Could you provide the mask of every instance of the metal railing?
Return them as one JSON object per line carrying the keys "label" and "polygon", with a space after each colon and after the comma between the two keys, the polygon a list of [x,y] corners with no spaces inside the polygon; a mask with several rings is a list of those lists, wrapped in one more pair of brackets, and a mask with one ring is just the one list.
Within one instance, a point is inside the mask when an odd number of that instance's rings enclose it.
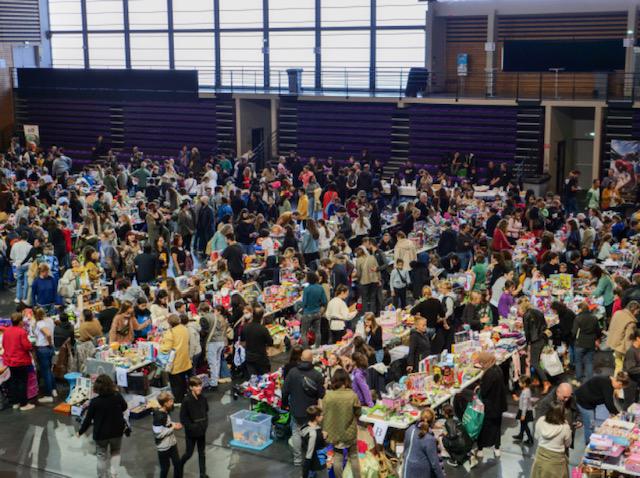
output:
{"label": "metal railing", "polygon": [[[640,74],[617,72],[589,73],[555,72],[508,72],[496,70],[475,72],[471,70],[467,76],[457,76],[455,71],[435,71],[430,73],[428,83],[420,96],[450,98],[457,100],[465,98],[483,98],[529,100],[607,100],[634,101],[640,99]],[[410,68],[378,68],[372,71],[368,68],[352,67],[339,69],[323,69],[318,79],[313,69],[302,70],[302,93],[335,95],[340,96],[394,96],[403,98]],[[270,69],[266,87],[264,70],[253,68],[221,68],[220,73],[221,85],[200,84],[200,89],[224,92],[247,92],[287,94],[289,90],[287,69]],[[215,70],[199,69],[201,78],[215,78]],[[19,87],[16,70],[12,69],[13,87]]]}

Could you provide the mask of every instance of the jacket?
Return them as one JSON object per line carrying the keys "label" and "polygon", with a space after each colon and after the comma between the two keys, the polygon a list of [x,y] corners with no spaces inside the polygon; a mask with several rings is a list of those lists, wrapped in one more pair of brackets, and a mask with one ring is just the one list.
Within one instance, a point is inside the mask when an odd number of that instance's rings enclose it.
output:
{"label": "jacket", "polygon": [[355,392],[351,389],[341,389],[337,390],[328,390],[323,401],[324,419],[323,423],[324,429],[327,433],[327,441],[333,444],[342,444],[350,446],[356,443],[357,437],[357,417],[360,415],[361,405]]}
{"label": "jacket", "polygon": [[152,430],[154,435],[157,451],[166,451],[177,445],[177,442],[171,419],[168,413],[161,409],[157,409],[152,412],[153,421],[152,424]]}
{"label": "jacket", "polygon": [[606,344],[607,346],[616,352],[623,354],[628,350],[632,342],[631,336],[637,325],[637,318],[626,308],[620,310],[613,314],[609,327]]}
{"label": "jacket", "polygon": [[596,288],[592,294],[592,298],[603,297],[603,301],[605,306],[612,304],[614,300],[613,283],[612,279],[607,275],[603,274],[598,281]]}
{"label": "jacket", "polygon": [[640,349],[636,349],[635,347],[631,346],[625,354],[623,365],[623,370],[628,373],[631,379],[637,382],[640,382]]}
{"label": "jacket", "polygon": [[438,444],[436,439],[432,433],[428,432],[421,439],[419,434],[420,430],[415,423],[409,428],[405,434],[404,445],[404,464],[401,477],[406,478],[421,477],[444,478],[445,476],[438,453]]}
{"label": "jacket", "polygon": [[[282,404],[283,408],[288,407],[291,414],[299,424],[307,422],[307,407],[318,404],[318,400],[325,396],[324,379],[321,373],[314,368],[312,362],[301,362],[287,374],[282,388]],[[317,393],[310,393],[315,386]]]}
{"label": "jacket", "polygon": [[[534,411],[535,420],[545,416],[548,411],[554,403],[558,402],[556,391],[557,391],[557,387],[550,391],[547,395],[543,397],[535,404]],[[578,416],[576,401],[573,395],[571,398],[563,403],[565,415],[565,419],[572,429],[575,430],[576,423]]]}
{"label": "jacket", "polygon": [[208,425],[208,418],[209,406],[206,397],[202,394],[197,398],[189,391],[183,399],[180,411],[180,421],[184,428],[185,434],[189,437],[196,438],[205,436]]}
{"label": "jacket", "polygon": [[[215,315],[211,313],[207,313],[202,315],[200,322],[201,328],[201,333],[205,340],[205,343],[220,342],[226,343],[227,340],[226,333],[229,326],[227,319],[224,317],[220,316],[216,319]],[[211,328],[215,326],[215,331]]]}
{"label": "jacket", "polygon": [[398,259],[402,259],[403,261],[404,270],[409,270],[411,262],[417,261],[417,250],[414,242],[407,238],[403,238],[398,241],[395,246],[393,255],[394,259],[394,264]]}
{"label": "jacket", "polygon": [[95,441],[121,437],[124,435],[125,422],[123,413],[127,410],[128,406],[126,402],[118,392],[106,395],[100,395],[92,399],[89,403],[86,415],[78,432],[81,435],[85,433],[91,424],[93,424],[93,438]]}
{"label": "jacket", "polygon": [[378,263],[376,259],[372,254],[356,258],[356,274],[360,285],[378,284],[381,280],[378,268]]}
{"label": "jacket", "polygon": [[485,406],[485,416],[489,418],[499,418],[507,409],[507,390],[502,371],[497,365],[494,365],[486,370],[483,375],[480,382],[480,397]]}
{"label": "jacket", "polygon": [[186,371],[192,368],[191,358],[189,354],[189,341],[190,339],[188,330],[184,325],[180,324],[165,332],[163,336],[160,348],[162,353],[169,353],[172,349],[176,352],[171,373],[176,374]]}
{"label": "jacket", "polygon": [[537,309],[531,308],[523,315],[523,325],[526,339],[528,344],[534,343],[540,340],[544,340],[546,336],[544,333],[547,327],[543,313]]}
{"label": "jacket", "polygon": [[263,324],[252,322],[245,326],[242,332],[242,339],[245,343],[246,357],[247,362],[252,363],[263,363],[268,362],[267,346],[268,347],[273,345],[273,339],[267,328]]}
{"label": "jacket", "polygon": [[570,426],[566,423],[560,425],[554,424],[549,424],[543,416],[536,422],[535,429],[535,437],[538,441],[538,446],[551,451],[560,453],[564,453],[566,449],[571,445],[572,437]]}
{"label": "jacket", "polygon": [[575,392],[576,400],[577,404],[588,410],[595,410],[598,405],[605,405],[610,414],[617,414],[619,411],[614,394],[614,390],[609,376],[595,376],[582,384]]}
{"label": "jacket", "polygon": [[57,287],[56,280],[52,277],[45,277],[47,278],[38,277],[33,281],[32,288],[32,297],[34,304],[41,305],[47,305],[57,303]]}
{"label": "jacket", "polygon": [[430,340],[426,333],[421,333],[414,329],[410,331],[409,352],[407,358],[407,365],[413,368],[414,373],[418,371],[418,363],[431,354],[431,345]]}
{"label": "jacket", "polygon": [[595,342],[600,336],[600,330],[597,317],[593,314],[589,312],[578,314],[574,320],[572,332],[575,339],[574,346],[586,349],[595,349]]}
{"label": "jacket", "polygon": [[352,375],[352,387],[358,398],[361,404],[371,408],[374,404],[371,396],[371,392],[367,383],[366,372],[359,368],[354,368]]}
{"label": "jacket", "polygon": [[4,365],[10,367],[29,366],[33,363],[31,355],[32,345],[28,337],[26,330],[20,325],[6,328],[2,336],[3,360]]}

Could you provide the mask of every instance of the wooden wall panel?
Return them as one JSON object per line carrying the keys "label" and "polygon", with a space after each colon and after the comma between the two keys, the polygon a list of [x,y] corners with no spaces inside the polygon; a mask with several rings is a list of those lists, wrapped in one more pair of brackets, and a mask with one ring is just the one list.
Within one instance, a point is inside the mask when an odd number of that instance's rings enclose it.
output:
{"label": "wooden wall panel", "polygon": [[445,88],[448,93],[455,93],[460,79],[457,75],[457,55],[460,53],[468,53],[468,74],[464,79],[464,91],[459,92],[462,95],[480,95],[484,94],[485,88],[485,77],[486,57],[484,49],[484,42],[458,42],[447,45],[446,56],[446,75]]}

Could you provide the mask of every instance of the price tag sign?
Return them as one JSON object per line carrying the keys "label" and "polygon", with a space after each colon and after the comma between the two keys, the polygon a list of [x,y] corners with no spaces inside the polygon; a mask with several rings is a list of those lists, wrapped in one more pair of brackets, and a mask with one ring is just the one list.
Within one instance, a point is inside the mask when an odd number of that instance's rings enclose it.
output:
{"label": "price tag sign", "polygon": [[388,423],[384,422],[376,421],[373,427],[373,432],[374,438],[377,444],[382,445],[384,444],[384,439],[386,435],[388,427]]}
{"label": "price tag sign", "polygon": [[127,369],[119,367],[116,367],[116,381],[118,386],[123,387],[127,387],[128,385]]}

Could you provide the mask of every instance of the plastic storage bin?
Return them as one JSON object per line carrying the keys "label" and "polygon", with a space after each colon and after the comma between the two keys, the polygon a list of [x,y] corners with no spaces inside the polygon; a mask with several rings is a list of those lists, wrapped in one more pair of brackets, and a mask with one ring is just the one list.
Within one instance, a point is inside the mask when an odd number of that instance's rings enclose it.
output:
{"label": "plastic storage bin", "polygon": [[241,410],[230,416],[233,434],[233,438],[229,444],[232,446],[260,451],[272,444],[271,435],[272,416],[247,410]]}

